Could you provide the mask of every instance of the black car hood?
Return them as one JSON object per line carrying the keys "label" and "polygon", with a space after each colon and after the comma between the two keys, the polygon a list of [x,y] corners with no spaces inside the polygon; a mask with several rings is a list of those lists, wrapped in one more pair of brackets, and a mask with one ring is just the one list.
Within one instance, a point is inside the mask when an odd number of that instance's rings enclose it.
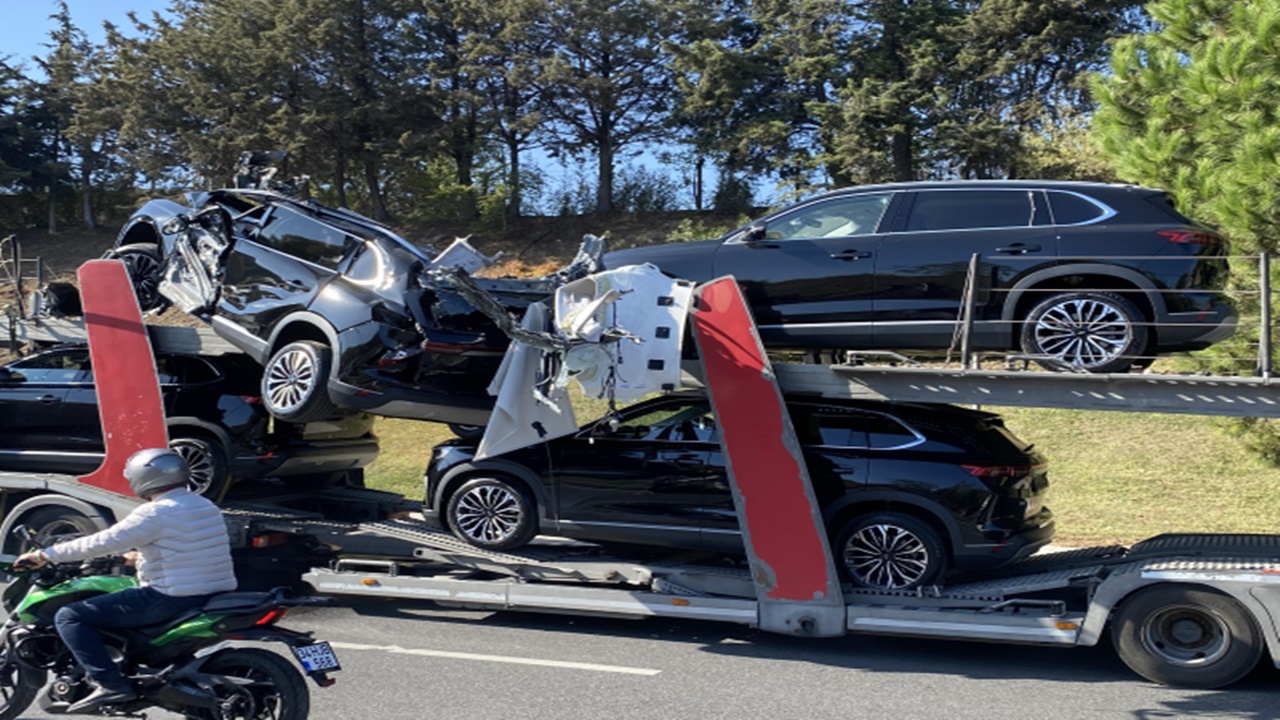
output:
{"label": "black car hood", "polygon": [[605,269],[614,269],[628,265],[652,263],[668,274],[697,282],[704,282],[712,279],[714,271],[714,255],[723,242],[718,239],[711,240],[653,245],[617,251],[605,254],[602,259]]}

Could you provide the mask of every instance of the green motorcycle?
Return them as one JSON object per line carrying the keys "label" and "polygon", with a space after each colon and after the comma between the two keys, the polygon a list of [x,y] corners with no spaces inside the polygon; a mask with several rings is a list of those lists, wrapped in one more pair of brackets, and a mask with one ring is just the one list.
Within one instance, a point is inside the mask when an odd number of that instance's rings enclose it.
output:
{"label": "green motorcycle", "polygon": [[[104,706],[96,712],[137,717],[146,708],[159,707],[197,720],[302,720],[308,717],[310,700],[303,674],[283,656],[263,649],[232,646],[231,641],[281,642],[289,647],[307,675],[323,688],[334,683],[327,674],[341,669],[330,644],[276,625],[291,607],[325,603],[324,599],[291,597],[283,587],[269,592],[230,592],[214,596],[206,605],[154,626],[102,631],[109,649],[139,693],[136,700]],[[60,715],[94,689],[53,626],[55,611],[69,603],[135,586],[136,579],[119,573],[121,558],[105,558],[72,564],[48,564],[39,569],[18,569],[0,562],[0,571],[14,577],[0,597],[8,618],[0,630],[0,720],[13,720],[35,701],[44,712]]]}

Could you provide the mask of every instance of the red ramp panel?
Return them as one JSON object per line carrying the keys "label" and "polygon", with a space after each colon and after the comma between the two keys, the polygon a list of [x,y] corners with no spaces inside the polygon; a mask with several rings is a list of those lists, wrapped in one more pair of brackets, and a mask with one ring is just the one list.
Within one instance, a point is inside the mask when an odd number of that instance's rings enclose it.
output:
{"label": "red ramp panel", "polygon": [[705,284],[696,291],[693,313],[694,332],[727,463],[736,507],[757,592],[760,628],[770,631],[797,635],[838,636],[845,632],[845,608],[822,520],[795,433],[752,317],[735,280],[729,276]]}
{"label": "red ramp panel", "polygon": [[133,495],[122,473],[125,463],[132,454],[143,449],[169,446],[164,412],[152,348],[131,283],[123,263],[117,260],[93,260],[83,264],[78,272],[98,404],[106,451],[103,463],[95,472],[79,478],[81,482],[125,495]]}

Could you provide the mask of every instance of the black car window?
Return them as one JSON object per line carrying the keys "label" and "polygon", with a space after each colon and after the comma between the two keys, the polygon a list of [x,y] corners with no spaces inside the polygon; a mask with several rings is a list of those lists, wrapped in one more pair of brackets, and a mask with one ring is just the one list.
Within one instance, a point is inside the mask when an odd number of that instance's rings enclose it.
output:
{"label": "black car window", "polygon": [[836,408],[814,408],[801,411],[793,411],[792,416],[797,434],[802,444],[813,446],[838,447],[863,449],[867,447],[865,414],[856,410]]}
{"label": "black car window", "polygon": [[346,233],[302,215],[285,207],[277,207],[267,223],[258,233],[256,239],[261,243],[282,252],[329,269],[335,269],[342,260],[350,238]]}
{"label": "black car window", "polygon": [[157,370],[163,384],[173,384],[196,385],[210,382],[216,380],[220,377],[217,371],[205,360],[196,357],[176,355],[178,356],[157,356]]}
{"label": "black car window", "polygon": [[639,440],[687,442],[719,442],[715,424],[709,405],[703,401],[689,405],[663,405],[640,414],[622,419],[612,434],[615,438]]}
{"label": "black car window", "polygon": [[892,449],[902,449],[922,443],[924,439],[919,434],[896,419],[889,416],[871,412],[867,417],[868,446],[873,449],[887,450]]}
{"label": "black car window", "polygon": [[87,349],[75,349],[43,353],[14,362],[9,367],[16,372],[15,380],[24,380],[31,383],[70,383],[87,382],[92,378],[87,371],[90,366],[90,357]]}
{"label": "black car window", "polygon": [[810,239],[853,236],[870,234],[876,231],[892,196],[889,192],[839,197],[809,204],[769,220],[766,225],[765,236],[769,239]]}
{"label": "black car window", "polygon": [[952,230],[1007,227],[1024,227],[1032,225],[1034,218],[1034,208],[1030,191],[1023,190],[973,190],[951,191],[918,191],[912,206],[906,227],[907,231]]}
{"label": "black car window", "polygon": [[1050,190],[1048,194],[1055,225],[1068,225],[1085,223],[1102,217],[1106,212],[1104,208],[1077,194]]}

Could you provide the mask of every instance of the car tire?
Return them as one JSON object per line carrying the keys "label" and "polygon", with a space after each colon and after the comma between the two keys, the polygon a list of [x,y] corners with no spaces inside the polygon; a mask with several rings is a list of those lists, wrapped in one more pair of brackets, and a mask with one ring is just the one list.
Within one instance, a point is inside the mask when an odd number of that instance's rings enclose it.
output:
{"label": "car tire", "polygon": [[908,590],[936,584],[946,571],[949,563],[945,544],[936,530],[927,523],[913,516],[896,512],[879,512],[852,518],[837,535],[835,547],[836,563],[842,576],[857,586],[883,590]]}
{"label": "car tire", "polygon": [[221,443],[208,438],[190,436],[173,438],[168,446],[187,461],[190,471],[189,489],[215,502],[221,501],[230,484],[229,462],[226,450]]}
{"label": "car tire", "polygon": [[168,306],[168,302],[159,294],[159,285],[161,278],[162,257],[158,245],[147,243],[137,243],[111,249],[104,255],[104,259],[116,259],[122,261],[127,271],[140,307],[143,312],[161,312]]}
{"label": "car tire", "polygon": [[486,428],[482,426],[449,423],[448,427],[458,438],[468,442],[478,443],[483,438]]}
{"label": "car tire", "polygon": [[265,366],[262,381],[262,403],[274,417],[288,422],[303,423],[318,421],[335,413],[336,407],[329,397],[327,384],[332,364],[332,352],[328,346],[312,340],[303,340],[287,344],[274,353]]}
{"label": "car tire", "polygon": [[509,550],[528,544],[537,534],[537,507],[529,492],[521,482],[505,477],[495,476],[469,479],[451,495],[447,504],[447,518],[450,529],[456,537],[473,546],[490,550]]}
{"label": "car tire", "polygon": [[1145,318],[1133,303],[1116,293],[1095,291],[1080,291],[1052,295],[1033,307],[1023,323],[1020,342],[1023,353],[1035,356],[1050,356],[1035,362],[1050,370],[1081,370],[1093,373],[1114,373],[1126,371],[1146,349],[1149,333]]}
{"label": "car tire", "polygon": [[1239,602],[1224,594],[1202,587],[1176,584],[1143,588],[1125,599],[1112,618],[1112,638],[1118,654],[1129,667],[1145,678],[1164,685],[1206,689],[1222,687],[1243,679],[1258,663],[1264,651],[1264,641],[1255,619]]}

